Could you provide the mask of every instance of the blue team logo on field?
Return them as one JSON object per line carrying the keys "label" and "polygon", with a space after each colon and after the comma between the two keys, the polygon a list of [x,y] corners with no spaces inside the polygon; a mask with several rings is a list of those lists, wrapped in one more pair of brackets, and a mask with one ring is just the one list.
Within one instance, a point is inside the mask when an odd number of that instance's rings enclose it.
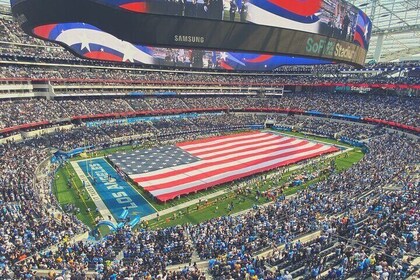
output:
{"label": "blue team logo on field", "polygon": [[107,163],[105,159],[99,158],[100,159],[89,160],[78,162],[78,164],[83,171],[88,176],[89,180],[109,210],[115,218],[119,217],[125,210],[128,210],[130,216],[138,216],[143,217],[155,213],[155,211],[147,201],[130,185],[119,175],[111,165]]}

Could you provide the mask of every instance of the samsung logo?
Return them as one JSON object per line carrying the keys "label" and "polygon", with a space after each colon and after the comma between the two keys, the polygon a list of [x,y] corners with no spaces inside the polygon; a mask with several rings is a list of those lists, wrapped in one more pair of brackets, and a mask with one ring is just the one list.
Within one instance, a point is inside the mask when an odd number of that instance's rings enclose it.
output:
{"label": "samsung logo", "polygon": [[205,39],[204,37],[198,36],[179,35],[175,35],[174,37],[174,41],[177,42],[197,43],[204,43]]}

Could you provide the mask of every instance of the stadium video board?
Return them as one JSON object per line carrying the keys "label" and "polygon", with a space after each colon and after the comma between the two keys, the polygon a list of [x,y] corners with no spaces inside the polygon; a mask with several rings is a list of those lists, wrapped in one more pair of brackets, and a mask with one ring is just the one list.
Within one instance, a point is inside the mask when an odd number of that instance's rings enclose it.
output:
{"label": "stadium video board", "polygon": [[364,12],[352,5],[342,0],[154,0],[132,1],[123,0],[119,1],[109,0],[102,0],[108,4],[115,5],[116,2],[121,2],[119,7],[142,13],[169,15],[221,20],[234,21],[269,26],[284,28],[326,36],[357,44],[367,49],[371,33],[371,29],[372,25],[370,20]]}
{"label": "stadium video board", "polygon": [[[77,55],[87,58],[160,65],[237,70],[270,70],[287,64],[320,64],[334,61],[345,62],[356,65],[363,65],[366,56],[371,27],[370,21],[365,14],[353,6],[339,0],[323,1],[298,1],[319,3],[308,11],[308,4],[303,12],[289,6],[283,3],[288,1],[267,0],[232,1],[223,1],[223,9],[216,12],[220,17],[215,18],[215,1],[208,0],[203,3],[198,0],[194,0],[190,3],[186,0],[146,0],[140,1],[126,0],[12,0],[12,11],[26,32],[44,39],[57,42],[67,47]],[[262,19],[274,15],[277,19],[266,23],[258,21],[253,9],[264,2],[267,7],[264,11],[261,7],[257,10],[263,14]],[[230,17],[230,5],[236,5],[235,16]],[[236,15],[242,10],[246,10],[246,15]],[[271,6],[276,2],[276,10]],[[188,5],[194,5],[194,10]]]}
{"label": "stadium video board", "polygon": [[173,67],[196,68],[253,71],[267,71],[272,70],[282,65],[295,65],[328,64],[330,61],[319,59],[303,58],[278,55],[257,54],[234,52],[212,51],[197,49],[184,49],[164,48],[136,45],[123,41],[108,33],[104,32],[93,26],[83,23],[62,23],[36,27],[33,33],[42,38],[62,43],[67,46],[73,52],[79,56],[90,59],[132,63],[137,63]]}

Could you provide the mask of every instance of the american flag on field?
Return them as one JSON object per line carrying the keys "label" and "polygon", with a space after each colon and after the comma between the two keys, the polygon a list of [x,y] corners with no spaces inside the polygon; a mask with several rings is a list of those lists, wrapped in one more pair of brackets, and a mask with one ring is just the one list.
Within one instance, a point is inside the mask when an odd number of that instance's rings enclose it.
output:
{"label": "american flag on field", "polygon": [[191,193],[258,173],[294,163],[306,159],[337,151],[335,147],[307,141],[302,139],[282,136],[266,132],[250,132],[180,143],[175,146],[164,147],[127,153],[117,153],[110,156],[110,160],[122,170],[127,173],[129,177],[141,187],[149,192],[160,201],[165,201],[173,199],[180,195]]}

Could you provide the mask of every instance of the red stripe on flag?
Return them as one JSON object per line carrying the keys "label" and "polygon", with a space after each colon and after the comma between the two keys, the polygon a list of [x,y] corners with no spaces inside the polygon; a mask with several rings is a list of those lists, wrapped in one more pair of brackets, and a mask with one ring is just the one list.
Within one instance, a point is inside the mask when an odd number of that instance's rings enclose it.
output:
{"label": "red stripe on flag", "polygon": [[[263,168],[259,168],[254,170],[238,174],[233,175],[219,180],[207,183],[203,183],[202,185],[196,187],[185,189],[178,191],[166,194],[156,196],[157,199],[162,202],[176,198],[177,196],[186,194],[202,190],[241,178],[249,176],[255,174],[268,171],[277,168],[291,164],[296,163],[300,161],[318,156],[318,152],[317,154],[308,155],[297,157],[291,160],[284,161],[273,164]],[[332,147],[320,154],[324,154],[334,152],[339,149]]]}
{"label": "red stripe on flag", "polygon": [[298,15],[303,16],[311,16],[313,15],[321,9],[322,0],[267,0],[270,2],[278,6]]}
{"label": "red stripe on flag", "polygon": [[[181,174],[213,166],[216,166],[248,158],[262,154],[258,152],[256,153],[252,153],[230,158],[217,161],[210,161],[204,160],[201,164],[193,166],[167,172],[163,172],[160,174],[149,176],[135,178],[134,181],[138,183],[145,182],[162,179]],[[283,147],[276,147],[265,152],[267,154],[276,152],[288,149],[300,147],[304,145],[308,144],[308,142],[303,141],[296,144]],[[233,155],[237,153],[236,152],[231,154]]]}
{"label": "red stripe on flag", "polygon": [[56,24],[46,24],[48,25],[44,25],[36,27],[33,29],[33,33],[42,38],[49,39],[50,32],[58,25]]}
{"label": "red stripe on flag", "polygon": [[268,134],[259,133],[261,134],[257,134],[249,136],[239,136],[234,138],[228,139],[217,140],[210,142],[206,144],[192,145],[181,147],[182,149],[187,151],[192,154],[196,151],[197,151],[214,147],[219,147],[219,146],[227,144],[240,142],[245,141],[251,141],[257,139],[263,139],[271,137],[273,137],[273,134]]}
{"label": "red stripe on flag", "polygon": [[252,135],[257,134],[261,134],[261,132],[257,131],[252,131],[254,132],[238,133],[239,134],[221,136],[211,137],[203,139],[191,141],[182,142],[175,144],[179,147],[181,147],[194,144],[206,143],[217,140],[222,139],[232,138],[240,136]]}
{"label": "red stripe on flag", "polygon": [[224,69],[229,70],[233,70],[235,69],[224,61],[222,59],[220,62],[220,66]]}
{"label": "red stripe on flag", "polygon": [[268,60],[274,56],[272,55],[261,55],[252,59],[245,59],[246,62],[255,63],[259,63],[264,62]]}
{"label": "red stripe on flag", "polygon": [[122,58],[116,55],[110,53],[99,51],[93,51],[85,54],[83,55],[87,58],[101,60],[114,61],[121,62],[122,60]]}
{"label": "red stripe on flag", "polygon": [[360,45],[360,46],[364,48],[365,47],[364,44],[364,40],[361,35],[357,32],[355,32],[354,36],[354,40],[358,42]]}
{"label": "red stripe on flag", "polygon": [[[306,152],[314,150],[322,147],[322,144],[316,144],[315,146],[302,149],[278,154],[278,155],[263,157],[265,158],[253,160],[223,168],[205,172],[195,175],[186,177],[182,179],[176,180],[166,183],[161,183],[154,186],[150,186],[143,188],[149,191],[151,191],[160,189],[164,189],[197,181],[209,177],[214,176],[236,170],[244,168],[250,166],[255,165],[272,160]],[[249,156],[247,155],[241,158],[244,159],[249,158]],[[236,161],[229,160],[227,163],[231,162],[233,163]],[[301,146],[307,143],[299,143],[302,144],[296,147]],[[166,174],[162,174],[166,177]],[[279,151],[284,150],[283,148]],[[216,166],[221,164],[217,164]]]}
{"label": "red stripe on flag", "polygon": [[[273,143],[269,144],[264,143],[260,143],[260,146],[258,147],[250,147],[244,146],[244,148],[239,150],[235,150],[234,153],[241,153],[260,149],[266,147],[275,145]],[[232,153],[227,151],[226,153],[221,154],[204,156],[200,156],[200,158],[202,158],[206,160],[211,160],[231,154]],[[277,143],[277,145],[282,145],[290,143],[296,140],[291,138],[290,139],[286,139],[283,141]],[[239,145],[237,146],[241,146],[243,145]],[[225,150],[227,149],[222,149]]]}
{"label": "red stripe on flag", "polygon": [[134,2],[130,3],[127,3],[119,6],[122,8],[131,11],[141,13],[147,13],[148,11],[147,3],[145,2]]}
{"label": "red stripe on flag", "polygon": [[234,141],[223,143],[212,145],[213,146],[204,147],[192,150],[188,149],[183,149],[196,156],[201,158],[204,155],[209,155],[207,154],[223,151],[227,151],[241,146],[244,147],[261,143],[276,141],[280,142],[280,141],[285,138],[280,136],[276,137],[272,137],[274,136],[269,134],[265,136],[257,138],[249,139],[240,139],[236,141]]}

